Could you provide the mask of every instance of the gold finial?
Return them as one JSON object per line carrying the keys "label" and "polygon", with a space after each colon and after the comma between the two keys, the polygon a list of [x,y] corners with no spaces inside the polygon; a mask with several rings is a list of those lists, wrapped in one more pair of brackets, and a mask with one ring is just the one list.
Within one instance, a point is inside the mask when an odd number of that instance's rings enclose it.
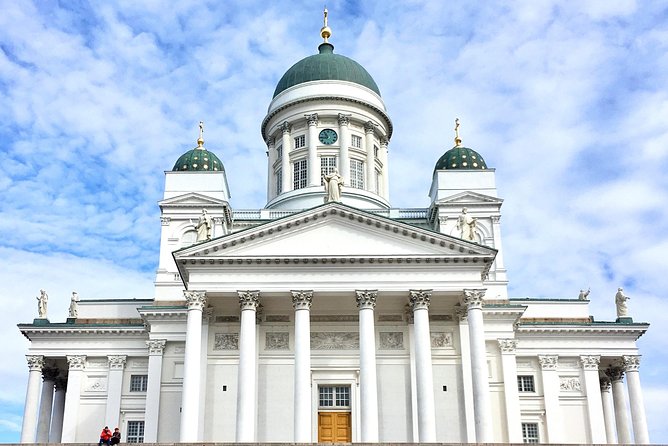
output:
{"label": "gold finial", "polygon": [[456,148],[457,147],[460,147],[462,142],[462,141],[459,134],[460,121],[459,118],[456,118],[455,121],[455,129],[454,127],[455,133],[455,139],[454,139]]}
{"label": "gold finial", "polygon": [[332,36],[332,32],[328,25],[328,11],[326,7],[324,9],[324,25],[321,29],[320,33],[325,43],[328,43],[328,38]]}
{"label": "gold finial", "polygon": [[204,141],[203,137],[204,129],[204,125],[203,121],[200,121],[199,124],[199,136],[197,141],[198,147],[199,148],[203,148]]}

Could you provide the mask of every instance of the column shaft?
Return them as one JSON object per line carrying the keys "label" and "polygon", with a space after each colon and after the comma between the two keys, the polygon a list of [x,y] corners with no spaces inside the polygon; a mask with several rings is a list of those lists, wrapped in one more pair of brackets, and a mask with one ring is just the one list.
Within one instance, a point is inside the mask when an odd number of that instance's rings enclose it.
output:
{"label": "column shaft", "polygon": [[321,180],[320,167],[318,161],[317,151],[318,137],[317,133],[318,115],[316,113],[311,115],[307,115],[308,127],[308,186],[319,186]]}
{"label": "column shaft", "polygon": [[607,440],[600,388],[599,373],[600,356],[581,356],[580,359],[583,369],[585,389],[587,400],[587,406],[589,422],[590,438],[590,442],[597,444],[605,443]]}
{"label": "column shaft", "polygon": [[186,328],[186,336],[184,360],[184,372],[182,394],[182,408],[180,424],[180,442],[194,442],[199,441],[198,434],[199,404],[201,356],[202,311],[206,303],[205,293],[201,291],[183,291],[187,304],[188,310]]}
{"label": "column shaft", "polygon": [[474,415],[476,431],[476,440],[479,444],[492,442],[491,417],[491,406],[489,392],[489,383],[482,309],[482,301],[484,294],[484,290],[464,290],[465,294],[464,302],[468,308],[469,333],[471,344],[471,357],[472,383],[474,403]]}
{"label": "column shaft", "polygon": [[255,442],[256,393],[257,382],[256,377],[257,358],[256,345],[256,310],[259,303],[259,291],[238,291],[241,310],[239,344],[239,358],[237,396],[237,413],[236,442]]}
{"label": "column shaft", "polygon": [[67,390],[65,398],[65,405],[63,419],[63,424],[61,438],[61,442],[66,443],[73,443],[77,440],[76,436],[78,424],[78,414],[80,403],[81,388],[85,365],[86,360],[86,356],[68,356],[67,359],[69,367],[67,383]]}
{"label": "column shaft", "polygon": [[521,424],[519,396],[517,385],[517,374],[516,353],[517,340],[513,339],[498,339],[501,352],[502,371],[504,383],[504,392],[506,411],[506,424],[508,435],[508,443],[523,443]]}
{"label": "column shaft", "polygon": [[623,356],[624,367],[626,372],[627,384],[630,405],[634,436],[634,440],[636,444],[646,444],[650,443],[643,398],[639,375],[639,368],[640,356]]}
{"label": "column shaft", "polygon": [[58,373],[58,369],[46,368],[42,369],[43,381],[40,403],[38,424],[37,427],[37,443],[47,443],[49,440],[49,434],[52,416],[53,402],[55,380]]}
{"label": "column shaft", "polygon": [[389,142],[386,138],[381,141],[380,151],[380,155],[382,164],[382,182],[381,186],[383,190],[378,192],[384,198],[389,201],[389,183],[388,146]]}
{"label": "column shaft", "polygon": [[126,360],[126,356],[108,356],[109,365],[106,408],[105,425],[109,426],[112,430],[116,427],[119,427],[119,423],[121,399],[123,378],[123,371]]}
{"label": "column shaft", "polygon": [[154,339],[146,342],[149,349],[148,368],[148,379],[146,397],[145,419],[144,440],[145,443],[156,443],[159,441],[158,436],[161,381],[163,354],[166,343],[166,340]]}
{"label": "column shaft", "polygon": [[366,178],[364,190],[375,192],[375,165],[374,142],[374,131],[375,125],[371,122],[367,122],[365,125],[365,137],[366,159]]}
{"label": "column shaft", "polygon": [[375,333],[374,314],[377,292],[368,290],[362,291],[356,291],[359,315],[360,359],[360,394],[361,416],[361,442],[372,443],[379,441],[378,420],[378,408],[376,364]]}
{"label": "column shaft", "polygon": [[338,114],[339,131],[340,135],[338,168],[341,176],[350,184],[350,172],[349,149],[351,142],[349,124],[349,117],[343,114]]}
{"label": "column shaft", "polygon": [[269,137],[266,142],[267,146],[267,165],[268,163],[267,172],[267,201],[269,201],[276,196],[275,190],[276,182],[274,174],[275,150],[274,137]]}
{"label": "column shaft", "polygon": [[49,439],[49,443],[60,443],[62,434],[63,418],[65,405],[66,385],[66,380],[62,378],[57,378],[55,385],[55,392],[54,397],[52,419],[50,428]]}
{"label": "column shaft", "polygon": [[611,379],[612,383],[612,390],[613,398],[618,441],[623,444],[628,444],[632,442],[628,417],[626,399],[624,392],[623,379],[623,369],[615,367],[605,371]]}
{"label": "column shaft", "polygon": [[615,418],[613,402],[611,390],[611,383],[610,378],[600,378],[601,393],[602,405],[605,425],[606,443],[613,444],[617,444],[617,440]]}
{"label": "column shaft", "polygon": [[417,402],[418,410],[418,426],[419,442],[424,443],[436,442],[436,433],[433,372],[431,350],[431,340],[428,308],[430,303],[431,291],[425,290],[410,290],[410,303],[413,310],[415,343]]}
{"label": "column shaft", "polygon": [[310,309],[312,301],[312,291],[292,291],[292,300],[295,311],[295,338],[294,342],[295,354],[294,389],[294,443],[308,443],[312,441],[311,424],[311,389],[310,326]]}
{"label": "column shaft", "polygon": [[36,432],[38,416],[41,374],[44,360],[42,356],[26,356],[29,368],[29,377],[27,386],[21,435],[20,440],[21,443],[34,443],[36,438]]}
{"label": "column shaft", "polygon": [[462,381],[464,396],[464,409],[466,428],[466,443],[476,443],[475,426],[475,417],[473,393],[472,376],[469,329],[467,315],[467,311],[464,307],[463,309],[458,310],[462,371]]}
{"label": "column shaft", "polygon": [[279,127],[282,131],[282,155],[281,160],[282,182],[282,193],[292,190],[291,180],[292,178],[292,173],[290,169],[290,155],[292,143],[291,142],[291,125],[286,122]]}
{"label": "column shaft", "polygon": [[545,409],[546,429],[549,443],[560,443],[562,435],[563,429],[561,410],[559,402],[559,398],[560,384],[557,370],[558,366],[558,355],[539,355],[538,359],[542,370],[543,392]]}

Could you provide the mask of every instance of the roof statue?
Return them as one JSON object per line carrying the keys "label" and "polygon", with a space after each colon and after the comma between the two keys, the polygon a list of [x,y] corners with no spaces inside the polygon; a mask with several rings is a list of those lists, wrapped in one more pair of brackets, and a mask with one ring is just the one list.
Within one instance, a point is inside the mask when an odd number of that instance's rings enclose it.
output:
{"label": "roof statue", "polygon": [[341,193],[344,182],[343,177],[339,174],[338,169],[334,168],[332,172],[326,175],[322,175],[324,182],[325,191],[326,193],[325,198],[325,202],[341,202]]}
{"label": "roof statue", "polygon": [[617,292],[615,296],[615,300],[617,315],[618,318],[628,317],[628,307],[626,301],[631,298],[627,296],[623,293],[623,288],[619,287]]}
{"label": "roof statue", "polygon": [[455,143],[455,147],[461,147],[462,140],[461,139],[459,134],[460,122],[459,118],[456,118],[455,121],[455,129],[454,127],[455,133],[455,140],[454,138]]}
{"label": "roof statue", "polygon": [[73,290],[71,300],[68,311],[69,315],[68,317],[71,318],[77,318],[78,316],[78,303],[79,299],[78,294],[75,290],[74,292]]}
{"label": "roof statue", "polygon": [[460,232],[460,237],[465,240],[471,241],[475,241],[475,231],[477,223],[477,219],[469,215],[466,206],[462,210],[457,222],[457,228]]}
{"label": "roof statue", "polygon": [[587,300],[588,296],[590,293],[590,289],[589,287],[586,291],[582,289],[581,289],[579,294],[578,297],[579,300]]}
{"label": "roof statue", "polygon": [[45,290],[41,289],[40,292],[40,296],[36,297],[36,298],[38,302],[38,318],[43,319],[47,318],[47,311],[48,295]]}
{"label": "roof statue", "polygon": [[212,219],[207,213],[207,209],[202,209],[202,213],[199,218],[196,227],[197,232],[197,236],[196,241],[199,242],[209,240],[211,240],[212,236]]}

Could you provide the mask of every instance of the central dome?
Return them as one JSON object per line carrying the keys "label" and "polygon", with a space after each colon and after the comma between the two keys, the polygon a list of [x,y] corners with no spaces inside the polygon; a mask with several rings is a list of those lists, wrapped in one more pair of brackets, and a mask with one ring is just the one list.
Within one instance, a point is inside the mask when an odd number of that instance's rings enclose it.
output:
{"label": "central dome", "polygon": [[380,96],[380,92],[376,83],[367,71],[357,62],[347,57],[333,53],[333,46],[329,43],[322,43],[318,48],[320,53],[304,58],[292,66],[282,77],[278,83],[273,96],[274,98],[283,91],[293,86],[310,81],[325,80],[336,80],[352,82],[361,85],[370,89]]}

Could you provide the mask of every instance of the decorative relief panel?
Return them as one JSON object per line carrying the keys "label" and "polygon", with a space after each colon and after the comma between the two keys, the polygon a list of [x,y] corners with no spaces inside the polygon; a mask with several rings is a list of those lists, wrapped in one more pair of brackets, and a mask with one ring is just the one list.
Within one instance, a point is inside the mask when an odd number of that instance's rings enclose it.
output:
{"label": "decorative relief panel", "polygon": [[434,322],[445,321],[452,321],[453,319],[452,315],[448,314],[430,314],[429,316],[429,320]]}
{"label": "decorative relief panel", "polygon": [[452,333],[448,332],[431,332],[431,348],[453,348],[453,344]]}
{"label": "decorative relief panel", "polygon": [[265,320],[267,322],[290,322],[290,316],[288,315],[266,315]]}
{"label": "decorative relief panel", "polygon": [[92,376],[87,376],[86,381],[84,387],[84,391],[89,392],[105,392],[107,389],[107,380],[105,376],[100,376],[90,375]]}
{"label": "decorative relief panel", "polygon": [[289,350],[289,332],[267,332],[265,338],[265,350]]}
{"label": "decorative relief panel", "polygon": [[312,323],[317,322],[359,322],[359,315],[311,315],[310,319]]}
{"label": "decorative relief panel", "polygon": [[582,390],[581,383],[579,377],[568,377],[560,376],[560,390],[568,392],[579,392]]}
{"label": "decorative relief panel", "polygon": [[106,369],[108,365],[108,360],[107,358],[101,359],[103,358],[96,358],[94,359],[88,359],[86,362],[86,367],[91,369],[98,368],[104,368]]}
{"label": "decorative relief panel", "polygon": [[146,360],[131,360],[129,363],[129,368],[136,369],[147,369],[148,367],[148,361]]}
{"label": "decorative relief panel", "polygon": [[174,351],[174,353],[178,353],[177,354],[181,353],[185,353],[185,346],[175,346]]}
{"label": "decorative relief panel", "polygon": [[239,335],[232,333],[216,333],[215,337],[213,350],[238,350],[239,346]]}
{"label": "decorative relief panel", "polygon": [[380,349],[387,350],[400,350],[404,348],[403,339],[403,332],[380,332],[379,335],[380,345]]}
{"label": "decorative relief panel", "polygon": [[354,350],[359,349],[359,333],[355,332],[311,332],[311,350]]}
{"label": "decorative relief panel", "polygon": [[401,314],[380,314],[382,315],[378,315],[378,322],[402,322],[403,318]]}
{"label": "decorative relief panel", "polygon": [[215,322],[218,323],[222,323],[239,322],[240,320],[239,316],[216,316],[215,318]]}

